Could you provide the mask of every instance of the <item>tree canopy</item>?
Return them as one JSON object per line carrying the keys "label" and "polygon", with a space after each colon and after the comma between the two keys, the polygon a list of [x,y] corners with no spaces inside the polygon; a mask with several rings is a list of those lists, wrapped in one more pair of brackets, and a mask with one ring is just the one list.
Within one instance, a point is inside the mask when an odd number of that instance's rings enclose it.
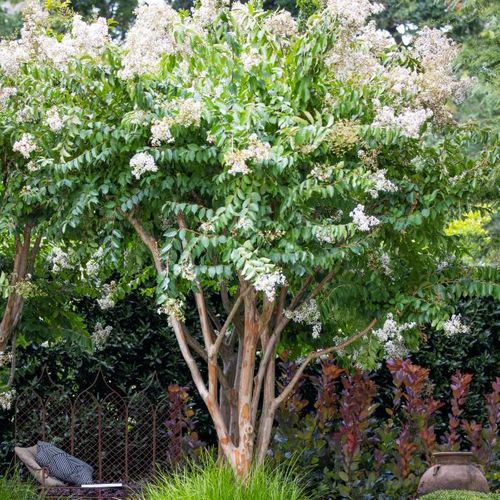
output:
{"label": "tree canopy", "polygon": [[[178,12],[160,0],[139,5],[135,22],[121,41],[112,40],[104,18],[83,19],[62,7],[51,13],[30,2],[20,39],[0,43],[2,172],[0,229],[16,237],[28,228],[68,241],[86,241],[74,249],[83,258],[104,263],[82,269],[83,278],[118,270],[123,280],[102,286],[102,307],[111,306],[122,287],[136,286],[156,276],[158,312],[167,314],[197,387],[211,413],[224,454],[239,474],[246,474],[255,449],[260,460],[266,455],[275,409],[287,396],[296,378],[277,396],[274,391],[275,352],[288,342],[306,356],[301,371],[311,359],[336,351],[370,368],[382,357],[401,356],[418,344],[420,323],[429,322],[451,335],[463,330],[453,306],[462,295],[500,295],[493,268],[463,266],[461,244],[444,232],[451,220],[475,207],[483,180],[491,175],[498,155],[491,145],[491,131],[454,120],[455,103],[462,101],[474,82],[452,73],[458,47],[438,29],[425,28],[406,46],[369,20],[383,8],[366,0],[347,2],[332,0],[300,26],[287,11],[267,12],[256,2],[227,6],[211,0],[202,2],[191,14]],[[195,301],[200,327],[185,322],[185,309]],[[218,295],[226,313],[207,307],[208,293]],[[208,384],[203,380],[194,358],[195,353],[208,364]],[[189,333],[201,327],[202,341]],[[373,335],[365,336],[378,323]]]}

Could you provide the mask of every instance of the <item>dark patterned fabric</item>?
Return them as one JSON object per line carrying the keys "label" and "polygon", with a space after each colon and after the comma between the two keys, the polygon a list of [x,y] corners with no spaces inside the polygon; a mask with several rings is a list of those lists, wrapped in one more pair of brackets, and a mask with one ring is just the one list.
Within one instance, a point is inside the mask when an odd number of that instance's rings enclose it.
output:
{"label": "dark patterned fabric", "polygon": [[36,461],[39,465],[48,469],[50,475],[64,482],[77,485],[88,484],[92,484],[92,478],[93,468],[86,463],[68,454],[50,443],[39,441],[37,445]]}

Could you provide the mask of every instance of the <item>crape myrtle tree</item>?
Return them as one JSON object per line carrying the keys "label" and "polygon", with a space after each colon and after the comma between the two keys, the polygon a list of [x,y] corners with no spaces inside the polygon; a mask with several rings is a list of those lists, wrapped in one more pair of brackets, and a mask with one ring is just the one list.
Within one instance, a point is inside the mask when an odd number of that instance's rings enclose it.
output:
{"label": "crape myrtle tree", "polygon": [[[331,0],[300,29],[288,12],[264,12],[258,3],[225,5],[206,0],[190,13],[179,14],[160,0],[140,4],[135,22],[121,42],[111,42],[104,20],[52,16],[31,3],[21,39],[0,45],[0,61],[4,96],[1,115],[5,153],[22,172],[23,189],[56,209],[60,231],[77,229],[104,248],[99,257],[138,285],[154,273],[157,279],[158,313],[167,315],[195,384],[213,420],[221,452],[241,478],[266,457],[276,408],[289,396],[308,363],[323,356],[339,355],[370,368],[379,357],[401,357],[418,345],[420,324],[430,322],[452,335],[466,328],[453,313],[458,296],[498,294],[492,270],[461,267],[460,246],[443,232],[449,220],[474,206],[475,193],[494,165],[488,134],[453,122],[453,101],[461,99],[471,82],[455,80],[450,65],[458,49],[438,30],[424,29],[409,47],[401,47],[368,19],[382,8],[365,0],[347,1]],[[289,385],[275,388],[276,355],[287,348],[298,350],[304,359]],[[30,123],[18,119],[24,98],[33,99],[37,117]],[[102,306],[112,306],[121,284],[107,283],[103,288]],[[197,310],[197,324],[186,321],[186,307]],[[46,143],[52,132],[59,139],[56,145]]]}

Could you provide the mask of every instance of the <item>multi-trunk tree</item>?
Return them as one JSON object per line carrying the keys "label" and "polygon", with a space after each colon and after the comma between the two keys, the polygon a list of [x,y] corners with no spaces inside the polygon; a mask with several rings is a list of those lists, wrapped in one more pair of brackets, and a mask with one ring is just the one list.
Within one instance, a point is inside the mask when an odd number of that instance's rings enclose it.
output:
{"label": "multi-trunk tree", "polygon": [[[380,356],[401,357],[418,344],[419,324],[430,321],[451,333],[447,320],[461,294],[498,294],[490,269],[461,268],[458,245],[443,233],[448,221],[473,204],[475,192],[494,161],[487,135],[452,120],[453,99],[462,99],[470,83],[453,77],[451,66],[457,48],[438,30],[423,29],[410,46],[402,47],[368,19],[382,7],[367,0],[330,0],[300,28],[287,12],[264,12],[257,2],[227,6],[206,0],[191,15],[179,14],[160,0],[139,5],[136,20],[122,44],[110,40],[104,20],[52,17],[32,4],[20,41],[0,44],[2,87],[11,89],[0,115],[8,154],[18,163],[28,200],[48,197],[57,207],[58,228],[78,228],[87,237],[105,241],[101,258],[127,276],[136,275],[134,287],[153,272],[157,278],[158,314],[167,314],[194,382],[212,417],[221,451],[240,477],[247,475],[253,462],[265,460],[275,414],[311,360],[335,353],[371,367]],[[304,360],[289,384],[276,390],[276,355],[287,347],[300,350]],[[33,122],[17,121],[25,95],[36,101]],[[185,307],[196,307],[198,324],[186,322]],[[118,288],[105,287],[108,304]]]}

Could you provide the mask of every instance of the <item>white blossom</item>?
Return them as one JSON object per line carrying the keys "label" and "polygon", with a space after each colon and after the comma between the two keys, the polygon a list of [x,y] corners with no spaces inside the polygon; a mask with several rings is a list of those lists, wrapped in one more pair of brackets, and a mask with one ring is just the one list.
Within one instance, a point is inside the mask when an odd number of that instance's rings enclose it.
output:
{"label": "white blossom", "polygon": [[46,119],[46,123],[49,128],[53,131],[58,131],[62,129],[64,124],[62,119],[56,107],[53,107],[48,110]]}
{"label": "white blossom", "polygon": [[416,323],[413,322],[409,323],[399,324],[394,320],[393,315],[389,312],[382,328],[373,331],[373,335],[380,341],[383,346],[386,358],[390,359],[397,358],[402,358],[408,355],[408,350],[405,345],[404,337],[402,336],[402,332],[416,327]]}
{"label": "white blossom", "polygon": [[4,410],[6,411],[11,409],[12,404],[16,396],[16,392],[13,390],[8,390],[10,391],[1,392],[0,395],[0,407]]}
{"label": "white blossom", "polygon": [[263,62],[263,58],[260,54],[257,49],[252,48],[247,52],[243,52],[241,55],[241,59],[243,66],[244,70],[247,72],[251,71],[253,68],[259,65]]}
{"label": "white blossom", "polygon": [[183,262],[180,266],[180,273],[181,277],[187,280],[192,282],[196,279],[196,275],[193,264],[191,262],[185,261],[187,262]]}
{"label": "white blossom", "polygon": [[0,87],[0,110],[4,109],[5,106],[10,97],[15,96],[17,93],[17,89],[14,87]]}
{"label": "white blossom", "polygon": [[373,216],[367,216],[364,212],[364,207],[362,204],[358,204],[349,214],[352,218],[354,223],[361,231],[368,232],[371,228],[376,226],[380,224],[380,220]]}
{"label": "white blossom", "polygon": [[379,261],[383,271],[385,275],[391,275],[392,273],[391,262],[391,258],[389,254],[385,252],[380,255]]}
{"label": "white blossom", "polygon": [[33,134],[25,133],[21,137],[21,139],[15,142],[12,147],[13,151],[19,152],[23,157],[28,158],[30,157],[31,153],[35,152],[38,148],[34,140]]}
{"label": "white blossom", "polygon": [[258,291],[262,291],[270,302],[274,301],[278,287],[286,284],[286,277],[279,271],[270,273],[266,273],[259,276],[254,283],[254,288]]}
{"label": "white blossom", "polygon": [[136,179],[140,179],[141,176],[146,172],[157,172],[158,168],[153,157],[148,153],[143,152],[139,152],[132,157],[130,161],[130,167],[132,167],[132,174]]}
{"label": "white blossom", "polygon": [[237,150],[225,153],[224,162],[232,167],[228,170],[228,174],[235,175],[239,173],[243,174],[247,174],[251,171],[246,162],[250,160],[257,162],[263,162],[269,160],[271,156],[271,147],[269,143],[260,142],[256,134],[252,134],[249,138],[249,143],[248,147],[242,150]]}
{"label": "white blossom", "polygon": [[107,325],[109,326],[103,326],[101,322],[97,322],[95,325],[94,330],[92,334],[92,340],[94,348],[97,351],[104,349],[106,343],[114,327]]}
{"label": "white blossom", "polygon": [[380,192],[394,192],[398,191],[398,187],[392,182],[385,177],[386,173],[386,169],[380,169],[370,174],[369,180],[373,183],[373,187],[369,191],[370,195],[374,198],[378,198]]}
{"label": "white blossom", "polygon": [[363,25],[368,17],[374,14],[378,14],[384,10],[384,5],[377,3],[373,3],[368,0],[327,0],[326,7],[327,11],[339,19],[343,25],[348,25],[359,26]]}
{"label": "white blossom", "polygon": [[469,326],[464,323],[460,314],[457,315],[453,314],[448,320],[444,322],[443,327],[444,334],[449,337],[462,333],[468,333],[470,330]]}
{"label": "white blossom", "polygon": [[322,328],[320,313],[317,303],[315,299],[311,299],[303,304],[297,309],[292,311],[286,310],[284,312],[284,316],[297,323],[304,324],[312,326],[312,337],[315,339],[319,338]]}
{"label": "white blossom", "polygon": [[267,29],[276,36],[284,38],[288,41],[292,38],[297,35],[298,31],[296,22],[292,15],[287,10],[283,10],[278,12],[274,12],[268,17],[266,19],[264,24]]}
{"label": "white blossom", "polygon": [[220,8],[226,4],[226,2],[219,0],[201,0],[198,8],[192,8],[192,14],[193,22],[202,29],[213,23],[219,13]]}
{"label": "white blossom", "polygon": [[199,227],[199,231],[202,233],[210,233],[214,232],[215,229],[214,226],[212,222],[207,221],[202,223],[201,223]]}
{"label": "white blossom", "polygon": [[167,298],[167,299],[157,310],[158,314],[165,314],[169,316],[177,319],[181,321],[185,321],[185,317],[183,311],[184,307],[184,303],[183,301],[171,298]]}
{"label": "white blossom", "polygon": [[58,273],[66,269],[71,269],[72,267],[70,262],[68,253],[67,253],[59,247],[53,247],[51,254],[52,272]]}
{"label": "white blossom", "polygon": [[143,2],[135,9],[136,19],[135,23],[128,31],[124,45],[125,55],[123,59],[123,68],[119,73],[122,79],[129,79],[136,75],[140,75],[158,72],[162,56],[175,53],[179,48],[175,39],[174,32],[180,24],[180,18],[177,12],[165,2],[161,1]]}
{"label": "white blossom", "polygon": [[173,101],[172,106],[177,108],[177,114],[173,120],[175,124],[186,127],[193,126],[200,126],[203,108],[201,102],[192,98],[186,98]]}
{"label": "white blossom", "polygon": [[113,295],[116,289],[116,281],[112,281],[108,284],[103,284],[102,289],[102,294],[101,298],[96,301],[101,309],[101,310],[105,310],[112,309],[116,303],[113,297]]}
{"label": "white blossom", "polygon": [[27,163],[27,170],[32,173],[37,171],[41,168],[40,167],[35,161],[32,160]]}
{"label": "white blossom", "polygon": [[394,109],[388,106],[383,106],[377,110],[372,126],[385,128],[386,127],[392,127],[399,128],[403,135],[412,138],[418,138],[420,134],[420,128],[427,120],[433,116],[433,112],[429,109],[404,109],[398,114],[396,114]]}
{"label": "white blossom", "polygon": [[168,116],[162,119],[154,121],[151,127],[151,145],[156,147],[161,145],[161,143],[173,143],[174,139],[172,135],[170,127],[171,123],[171,120]]}

